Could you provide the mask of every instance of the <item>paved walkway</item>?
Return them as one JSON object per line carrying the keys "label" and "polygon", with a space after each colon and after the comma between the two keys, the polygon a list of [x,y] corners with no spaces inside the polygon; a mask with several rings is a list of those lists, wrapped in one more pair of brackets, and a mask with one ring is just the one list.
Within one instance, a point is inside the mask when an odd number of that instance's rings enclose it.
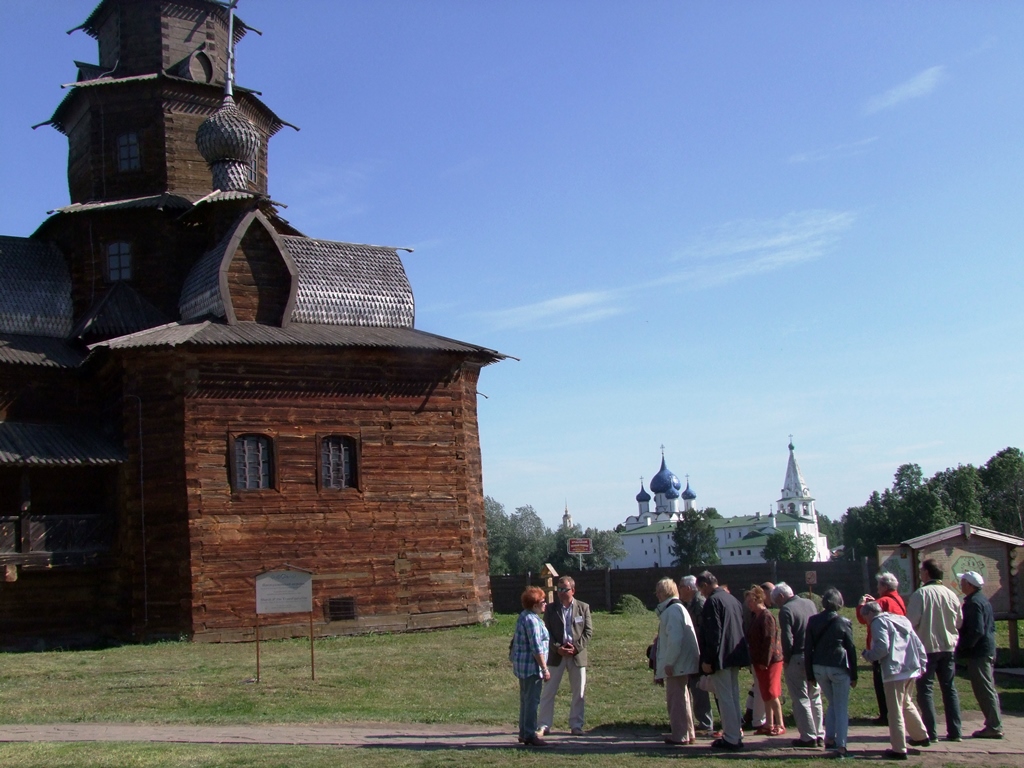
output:
{"label": "paved walkway", "polygon": [[[84,742],[135,741],[213,744],[313,745],[352,748],[389,748],[422,750],[519,748],[514,735],[507,727],[464,725],[362,723],[328,725],[259,725],[227,726],[107,724],[0,725],[0,742]],[[912,755],[911,761],[920,764],[935,761],[984,766],[1024,765],[1024,716],[1005,715],[1003,740],[966,739],[959,744],[941,741]],[[657,734],[649,730],[597,727],[580,738],[557,732],[548,738],[553,751],[573,753],[601,752],[616,753],[676,753],[689,756],[710,755],[709,741],[703,740],[693,747],[676,747],[664,744]],[[747,736],[744,752],[721,754],[721,758],[822,757],[822,751],[791,748],[793,730],[785,737]],[[887,728],[855,725],[850,730],[849,750],[852,756],[877,759],[888,744]],[[963,730],[968,734],[982,725],[977,712],[967,712]]]}

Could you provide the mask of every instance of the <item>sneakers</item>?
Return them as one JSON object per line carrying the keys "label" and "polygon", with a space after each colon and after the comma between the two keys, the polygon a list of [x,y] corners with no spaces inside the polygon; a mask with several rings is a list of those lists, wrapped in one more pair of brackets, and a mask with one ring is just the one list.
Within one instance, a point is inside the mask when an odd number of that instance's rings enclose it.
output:
{"label": "sneakers", "polygon": [[883,758],[885,759],[906,761],[909,755],[905,752],[899,752],[888,747],[883,753]]}
{"label": "sneakers", "polygon": [[907,744],[913,747],[927,747],[931,746],[931,740],[927,737],[921,740],[909,739],[907,740]]}
{"label": "sneakers", "polygon": [[962,742],[962,735],[947,735],[944,739],[944,741],[951,742]]}
{"label": "sneakers", "polygon": [[972,732],[972,738],[999,739],[1003,739],[1003,733],[994,729],[988,727]]}
{"label": "sneakers", "polygon": [[581,736],[585,735],[584,729],[580,728],[572,728],[571,731],[571,735],[576,736]]}
{"label": "sneakers", "polygon": [[734,744],[727,741],[723,738],[719,738],[712,742],[711,747],[712,749],[716,749],[730,751],[739,751],[743,749],[743,743],[741,742]]}

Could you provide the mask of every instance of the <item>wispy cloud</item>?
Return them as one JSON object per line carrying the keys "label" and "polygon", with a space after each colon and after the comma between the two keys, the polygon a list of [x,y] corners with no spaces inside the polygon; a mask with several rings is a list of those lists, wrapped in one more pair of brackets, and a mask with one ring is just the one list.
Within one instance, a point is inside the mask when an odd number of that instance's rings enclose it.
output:
{"label": "wispy cloud", "polygon": [[672,257],[672,262],[683,262],[676,271],[668,270],[653,281],[624,285],[611,289],[574,293],[516,307],[480,313],[481,320],[498,329],[539,329],[594,322],[628,311],[628,299],[655,286],[662,290],[669,284],[685,285],[689,289],[700,289],[725,284],[751,275],[762,274],[818,258],[826,253],[854,223],[856,216],[852,211],[811,210],[791,213],[776,219],[736,221],[717,227],[695,238]]}
{"label": "wispy cloud", "polygon": [[878,140],[879,136],[873,136],[861,140],[845,143],[822,149],[812,150],[791,155],[787,160],[791,163],[811,163],[866,154],[869,146]]}
{"label": "wispy cloud", "polygon": [[500,329],[511,328],[546,328],[593,322],[620,313],[623,309],[615,304],[622,291],[607,290],[571,294],[513,308],[483,313],[493,326]]}
{"label": "wispy cloud", "polygon": [[945,73],[945,67],[941,65],[928,68],[906,81],[882,93],[869,98],[864,108],[865,114],[873,114],[893,107],[906,101],[926,96],[935,90],[944,77]]}
{"label": "wispy cloud", "polygon": [[749,275],[764,273],[818,258],[836,244],[843,233],[851,227],[856,217],[851,211],[810,210],[791,213],[778,219],[737,221],[720,226],[699,237],[678,252],[675,259],[688,261],[691,265],[675,275],[674,279],[702,287],[725,284]]}

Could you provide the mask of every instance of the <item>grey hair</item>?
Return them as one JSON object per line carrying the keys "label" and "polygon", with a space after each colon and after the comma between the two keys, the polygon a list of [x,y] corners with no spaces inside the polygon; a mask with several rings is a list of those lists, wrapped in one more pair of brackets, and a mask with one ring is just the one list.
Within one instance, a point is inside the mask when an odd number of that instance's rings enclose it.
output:
{"label": "grey hair", "polygon": [[694,590],[697,588],[697,583],[696,576],[692,575],[684,575],[680,580],[680,584],[685,587]]}
{"label": "grey hair", "polygon": [[794,596],[794,591],[786,582],[781,582],[775,586],[771,593],[771,598],[774,603],[777,599],[788,600]]}
{"label": "grey hair", "polygon": [[866,619],[869,619],[881,614],[883,611],[881,605],[876,601],[870,601],[861,606],[861,616]]}
{"label": "grey hair", "polygon": [[876,577],[876,581],[879,586],[882,586],[891,591],[898,591],[899,582],[896,576],[890,572],[881,572]]}
{"label": "grey hair", "polygon": [[838,611],[844,607],[844,601],[842,595],[837,588],[829,588],[822,594],[822,606],[825,611]]}

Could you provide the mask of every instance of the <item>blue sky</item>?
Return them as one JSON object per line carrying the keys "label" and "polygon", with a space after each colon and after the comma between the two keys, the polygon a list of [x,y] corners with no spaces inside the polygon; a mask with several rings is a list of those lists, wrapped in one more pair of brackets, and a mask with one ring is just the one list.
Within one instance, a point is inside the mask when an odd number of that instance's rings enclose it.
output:
{"label": "blue sky", "polygon": [[[1024,3],[746,2],[520,2],[241,0],[239,15],[265,35],[248,34],[238,49],[237,79],[301,132],[285,129],[270,142],[271,194],[293,225],[312,237],[414,247],[404,260],[417,298],[417,327],[490,347],[518,357],[483,370],[479,405],[485,491],[510,508],[530,503],[554,527],[565,504],[582,525],[610,528],[633,512],[640,480],[657,472],[662,444],[671,470],[689,476],[700,503],[730,515],[767,511],[783,484],[790,433],[819,511],[835,519],[889,483],[898,464],[917,461],[927,474],[961,463],[980,464],[1006,445],[1022,446],[1024,231]],[[92,0],[0,2],[0,42],[10,64],[0,115],[0,234],[28,235],[52,208],[66,203],[66,140],[50,128],[28,129],[49,117],[76,72],[72,60],[97,61],[95,42],[82,33],[64,35],[92,11]]]}

